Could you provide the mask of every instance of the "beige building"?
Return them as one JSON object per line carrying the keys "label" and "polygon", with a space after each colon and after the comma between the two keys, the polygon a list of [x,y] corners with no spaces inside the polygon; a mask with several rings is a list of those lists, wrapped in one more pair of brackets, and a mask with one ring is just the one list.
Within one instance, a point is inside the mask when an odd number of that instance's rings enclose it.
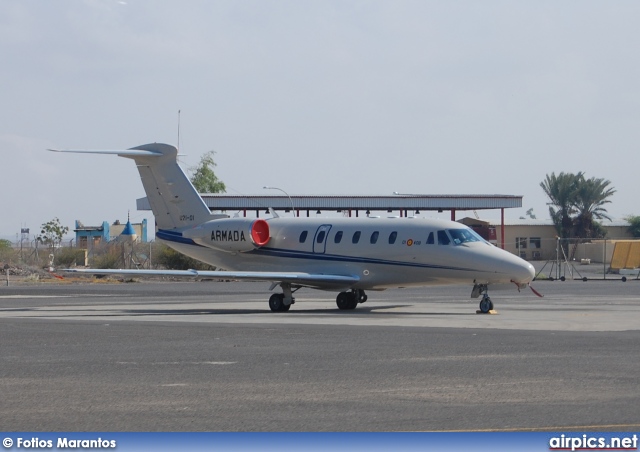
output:
{"label": "beige building", "polygon": [[[527,260],[552,260],[557,258],[556,252],[558,240],[556,229],[550,220],[520,219],[516,220],[504,220],[504,242],[506,250]],[[594,262],[601,262],[605,259],[610,262],[616,239],[622,240],[634,238],[628,231],[629,224],[625,221],[604,222],[603,226],[607,233],[605,240],[593,240],[589,243],[580,244],[576,247],[574,260],[588,259]],[[500,220],[483,220],[467,217],[458,221],[476,230],[491,242],[499,246],[502,242]]]}

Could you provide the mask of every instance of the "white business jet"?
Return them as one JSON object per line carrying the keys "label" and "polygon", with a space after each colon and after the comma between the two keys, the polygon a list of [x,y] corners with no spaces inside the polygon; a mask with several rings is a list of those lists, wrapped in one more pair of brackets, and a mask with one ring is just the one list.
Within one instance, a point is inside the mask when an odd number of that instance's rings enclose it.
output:
{"label": "white business jet", "polygon": [[271,291],[279,285],[283,292],[270,295],[269,306],[273,312],[288,311],[295,301],[293,294],[302,287],[339,292],[336,300],[339,310],[351,310],[368,299],[365,290],[383,290],[389,288],[443,284],[473,284],[472,298],[481,296],[480,311],[486,313],[494,308],[488,293],[489,284],[514,283],[520,288],[526,287],[535,275],[533,266],[520,258],[487,242],[469,228],[456,222],[430,219],[402,218],[289,218],[274,217],[269,219],[239,218],[212,214],[177,162],[177,149],[172,145],[153,143],[125,150],[53,150],[59,152],[111,154],[133,159],[136,164],[156,222],[156,238],[181,253],[227,271],[203,271],[74,269],[70,271],[104,274],[165,275],[173,276],[213,277],[272,282]]}

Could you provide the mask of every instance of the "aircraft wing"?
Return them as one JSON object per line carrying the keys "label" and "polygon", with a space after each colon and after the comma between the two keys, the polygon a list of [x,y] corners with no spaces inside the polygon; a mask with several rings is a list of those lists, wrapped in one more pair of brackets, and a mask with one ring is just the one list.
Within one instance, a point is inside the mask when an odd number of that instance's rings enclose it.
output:
{"label": "aircraft wing", "polygon": [[85,273],[101,275],[106,275],[155,276],[192,277],[201,277],[225,279],[235,279],[249,281],[285,282],[295,285],[319,289],[349,288],[360,280],[356,275],[342,275],[320,274],[297,272],[263,272],[241,271],[210,271],[188,270],[162,270],[108,269],[66,269],[58,271],[77,273]]}

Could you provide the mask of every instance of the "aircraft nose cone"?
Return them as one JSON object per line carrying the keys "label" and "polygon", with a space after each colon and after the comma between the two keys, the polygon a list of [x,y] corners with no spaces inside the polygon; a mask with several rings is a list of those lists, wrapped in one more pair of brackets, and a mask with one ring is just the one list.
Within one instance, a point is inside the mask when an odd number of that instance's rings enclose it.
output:
{"label": "aircraft nose cone", "polygon": [[528,283],[532,281],[535,276],[535,270],[532,264],[523,260],[522,260],[516,268],[513,277],[513,281],[520,284]]}

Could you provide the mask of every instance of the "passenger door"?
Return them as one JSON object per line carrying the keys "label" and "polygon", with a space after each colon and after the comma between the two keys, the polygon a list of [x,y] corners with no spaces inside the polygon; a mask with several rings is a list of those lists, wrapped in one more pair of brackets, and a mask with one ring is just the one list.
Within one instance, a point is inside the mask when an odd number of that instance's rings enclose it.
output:
{"label": "passenger door", "polygon": [[323,254],[326,250],[326,244],[329,233],[332,226],[330,225],[321,225],[317,230],[314,237],[313,246],[313,252]]}

